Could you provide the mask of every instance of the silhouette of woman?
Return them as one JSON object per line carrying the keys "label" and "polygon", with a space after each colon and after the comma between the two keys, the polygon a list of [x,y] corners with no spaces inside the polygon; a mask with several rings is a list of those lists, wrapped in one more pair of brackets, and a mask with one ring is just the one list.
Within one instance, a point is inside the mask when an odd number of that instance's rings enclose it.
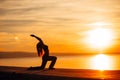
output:
{"label": "silhouette of woman", "polygon": [[49,67],[49,69],[54,69],[54,65],[55,65],[57,58],[58,57],[53,56],[49,56],[49,51],[48,46],[43,43],[42,39],[32,34],[29,36],[35,37],[38,41],[39,39],[39,41],[36,46],[37,50],[38,56],[42,56],[42,65],[38,68],[40,69],[44,69],[47,62],[48,61],[52,61]]}

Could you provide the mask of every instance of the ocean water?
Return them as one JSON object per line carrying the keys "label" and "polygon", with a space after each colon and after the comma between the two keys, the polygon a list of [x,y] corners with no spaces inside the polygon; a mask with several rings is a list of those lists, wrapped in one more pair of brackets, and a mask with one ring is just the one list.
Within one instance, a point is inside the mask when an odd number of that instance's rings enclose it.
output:
{"label": "ocean water", "polygon": [[[113,55],[113,54],[111,55],[99,54],[97,55],[88,55],[72,56],[57,56],[57,61],[55,65],[55,68],[60,68],[75,69],[90,69],[105,70],[120,70],[120,55],[118,54]],[[16,66],[23,67],[40,66],[41,64],[41,58],[39,57],[29,57],[25,58],[26,57],[22,58],[1,58],[0,61],[0,66]],[[46,66],[46,68],[48,68],[50,63],[50,62],[49,60]]]}

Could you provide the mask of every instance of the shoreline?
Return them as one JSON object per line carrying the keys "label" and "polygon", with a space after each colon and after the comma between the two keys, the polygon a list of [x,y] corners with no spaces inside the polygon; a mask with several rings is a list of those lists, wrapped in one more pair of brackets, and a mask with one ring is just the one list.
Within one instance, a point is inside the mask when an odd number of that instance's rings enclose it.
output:
{"label": "shoreline", "polygon": [[119,78],[120,74],[119,75],[120,71],[120,70],[109,70],[101,71],[97,70],[83,69],[58,69],[58,68],[54,70],[50,70],[46,69],[42,70],[27,70],[28,67],[22,67],[6,66],[0,66],[0,79],[3,80],[40,80],[38,79],[43,80],[119,80],[120,76]]}

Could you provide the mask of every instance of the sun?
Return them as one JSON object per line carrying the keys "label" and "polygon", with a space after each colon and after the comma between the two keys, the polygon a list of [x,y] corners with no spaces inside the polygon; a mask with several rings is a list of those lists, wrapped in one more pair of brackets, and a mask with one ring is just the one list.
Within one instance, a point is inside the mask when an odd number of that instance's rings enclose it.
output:
{"label": "sun", "polygon": [[87,35],[87,40],[88,44],[94,48],[103,49],[110,45],[111,43],[112,45],[113,33],[110,29],[104,28],[98,27],[100,28],[96,28],[94,29],[89,31]]}

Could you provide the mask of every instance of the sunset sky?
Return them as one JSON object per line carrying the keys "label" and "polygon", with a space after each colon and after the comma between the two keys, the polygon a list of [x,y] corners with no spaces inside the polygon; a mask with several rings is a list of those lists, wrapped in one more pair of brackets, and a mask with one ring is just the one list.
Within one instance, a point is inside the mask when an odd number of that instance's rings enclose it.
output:
{"label": "sunset sky", "polygon": [[[91,53],[100,51],[99,47],[104,47],[103,51],[115,53],[120,52],[120,4],[120,0],[0,0],[0,51],[4,52],[9,51],[15,51],[36,52],[35,45],[36,47],[37,40],[31,37],[30,38],[30,34],[35,34],[43,39],[44,42],[49,46],[50,52],[59,53]],[[94,43],[97,37],[97,36],[101,36],[96,40],[103,38],[108,37],[110,38],[108,40],[104,39],[108,42],[111,41],[110,43],[102,45],[96,44],[100,42]],[[94,36],[95,33],[96,35],[96,31],[99,32],[98,35]],[[90,40],[92,40],[91,43],[93,44],[89,44]],[[102,28],[99,31],[98,28]],[[104,32],[108,32],[106,33],[104,35]]]}

